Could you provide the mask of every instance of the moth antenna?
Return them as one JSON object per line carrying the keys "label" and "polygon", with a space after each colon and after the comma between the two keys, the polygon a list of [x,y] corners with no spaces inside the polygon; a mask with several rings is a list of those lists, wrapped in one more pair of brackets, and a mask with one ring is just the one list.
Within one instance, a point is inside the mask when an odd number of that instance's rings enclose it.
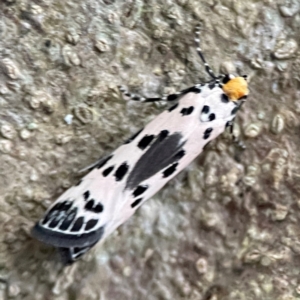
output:
{"label": "moth antenna", "polygon": [[200,46],[200,25],[198,25],[197,27],[196,25],[195,38],[196,47],[197,52],[205,67],[206,72],[214,79],[216,79],[217,78],[213,72],[209,65],[205,59],[204,54],[203,56],[202,50]]}

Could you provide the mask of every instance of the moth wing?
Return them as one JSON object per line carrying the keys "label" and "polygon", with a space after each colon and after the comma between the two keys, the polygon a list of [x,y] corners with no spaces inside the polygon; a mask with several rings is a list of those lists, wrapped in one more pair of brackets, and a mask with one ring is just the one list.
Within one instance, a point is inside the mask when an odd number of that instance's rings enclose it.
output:
{"label": "moth wing", "polygon": [[[172,124],[176,124],[176,116],[172,117],[173,113],[163,112],[133,138],[129,139],[128,143],[121,146],[109,156],[95,164],[94,169],[83,178],[78,185],[71,188],[61,195],[57,200],[48,210],[43,218],[33,228],[32,235],[41,241],[60,248],[84,248],[89,247],[111,232],[111,228],[115,228],[122,223],[117,220],[126,220],[134,213],[134,209],[122,210],[126,205],[132,208],[135,201],[134,194],[139,187],[139,182],[151,177],[177,160],[176,155],[181,149],[184,143],[180,133],[181,128],[174,132]],[[160,128],[169,128],[164,131]]]}
{"label": "moth wing", "polygon": [[[63,193],[46,212],[43,218],[37,222],[32,230],[32,236],[43,242],[59,248],[89,247],[102,238],[106,225],[112,218],[115,208],[122,197],[122,192],[125,187],[125,180],[120,180],[121,173],[120,168],[124,160],[122,153],[127,153],[124,145],[117,149],[114,155],[107,157],[105,161],[100,160],[98,165],[80,181],[78,185],[72,187]],[[126,156],[126,161],[130,164],[130,160]]]}
{"label": "moth wing", "polygon": [[[172,178],[182,170],[201,153],[204,146],[211,140],[215,138],[224,131],[227,122],[234,117],[231,113],[235,106],[235,103],[222,103],[222,89],[217,89],[213,92],[207,87],[207,93],[194,95],[196,94],[191,93],[184,95],[176,105],[171,110],[164,112],[146,126],[141,136],[148,137],[152,134],[156,135],[151,143],[138,158],[128,176],[126,185],[126,189],[123,194],[126,201],[119,213],[114,213],[114,228],[108,230],[111,232],[126,220],[125,215],[129,215],[132,211],[140,206],[143,202],[151,197],[167,183]],[[141,139],[136,142],[141,143]]]}
{"label": "moth wing", "polygon": [[[107,235],[112,232],[129,218],[141,204],[154,195],[159,190],[173,177],[192,161],[201,151],[203,146],[201,139],[208,124],[202,125],[199,119],[202,107],[201,103],[205,100],[202,95],[196,95],[191,93],[182,97],[180,101],[170,109],[162,113],[146,126],[140,134],[139,138],[132,142],[137,149],[140,146],[143,150],[138,156],[133,166],[128,175],[125,189],[123,193],[124,201],[120,201],[118,209],[116,209],[113,216],[114,218],[106,232]],[[192,113],[185,114],[185,110]],[[146,142],[151,139],[151,143]],[[197,138],[193,138],[194,134]]]}
{"label": "moth wing", "polygon": [[132,215],[139,204],[148,199],[181,170],[200,153],[204,145],[210,138],[205,136],[207,128],[212,137],[210,126],[216,126],[220,122],[223,127],[217,131],[222,131],[224,127],[224,118],[218,118],[210,123],[209,116],[216,110],[211,106],[209,113],[203,113],[204,103],[210,104],[210,93],[205,98],[202,94],[196,96],[190,93],[181,98],[177,106],[162,113],[153,120],[141,131],[117,149],[110,155],[99,161],[89,173],[75,186],[66,191],[48,210],[45,215],[35,226],[32,232],[33,236],[42,241],[60,248],[69,248],[69,250],[61,250],[67,253],[70,261],[85,252],[100,239],[103,239]]}

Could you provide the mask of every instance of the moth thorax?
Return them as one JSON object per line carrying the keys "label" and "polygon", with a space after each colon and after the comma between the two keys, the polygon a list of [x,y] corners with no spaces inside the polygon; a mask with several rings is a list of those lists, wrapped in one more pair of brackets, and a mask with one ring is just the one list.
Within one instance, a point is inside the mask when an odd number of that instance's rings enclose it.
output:
{"label": "moth thorax", "polygon": [[224,92],[228,97],[231,101],[236,101],[248,95],[249,92],[248,87],[247,81],[243,78],[245,77],[236,77],[232,79],[231,79],[225,84],[222,87],[222,88]]}

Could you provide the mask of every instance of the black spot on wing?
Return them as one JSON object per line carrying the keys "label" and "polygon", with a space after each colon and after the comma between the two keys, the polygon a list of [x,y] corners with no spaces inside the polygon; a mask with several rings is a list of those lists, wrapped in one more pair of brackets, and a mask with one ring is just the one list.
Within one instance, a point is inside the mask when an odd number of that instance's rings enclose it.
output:
{"label": "black spot on wing", "polygon": [[58,218],[54,218],[48,225],[49,228],[55,228],[58,224],[60,221],[60,219]]}
{"label": "black spot on wing", "polygon": [[211,121],[215,120],[216,117],[214,113],[211,113],[208,117],[209,121]]}
{"label": "black spot on wing", "polygon": [[70,212],[63,214],[61,214],[61,217],[63,220],[59,227],[60,230],[64,230],[63,231],[68,229],[73,221],[76,215],[76,212],[74,215],[74,210],[71,210]]}
{"label": "black spot on wing", "polygon": [[99,213],[103,212],[104,208],[102,204],[103,203],[98,202],[100,203],[96,203],[98,204],[94,207],[94,211],[95,213]]}
{"label": "black spot on wing", "polygon": [[61,211],[67,211],[72,207],[73,203],[72,201],[64,201],[60,204],[62,205],[59,205],[58,209]]}
{"label": "black spot on wing", "polygon": [[89,196],[90,198],[90,193],[87,189],[87,191],[83,193],[83,196],[85,201],[88,200]]}
{"label": "black spot on wing", "polygon": [[62,228],[68,228],[71,224],[75,218],[77,214],[77,209],[75,206],[74,208],[65,213],[61,213],[49,223],[48,227],[51,228],[55,228],[58,224],[61,220],[62,222],[59,228],[62,230]]}
{"label": "black spot on wing", "polygon": [[[48,217],[52,216],[54,212],[58,211],[63,204],[65,202],[59,202],[57,203],[51,208],[47,214],[47,218]],[[48,223],[44,220],[46,219],[45,217],[43,222]]]}
{"label": "black spot on wing", "polygon": [[84,219],[83,217],[79,217],[79,219],[78,217],[71,229],[71,232],[75,232],[80,231],[81,227],[82,229]]}
{"label": "black spot on wing", "polygon": [[204,105],[201,112],[200,119],[201,122],[205,122],[212,121],[216,119],[216,117],[215,113],[210,113],[211,109],[208,105]]}
{"label": "black spot on wing", "polygon": [[163,172],[163,178],[166,178],[170,176],[176,171],[176,167],[178,166],[178,162],[177,162],[173,164],[165,170]]}
{"label": "black spot on wing", "polygon": [[116,171],[114,175],[115,175],[116,181],[121,181],[126,174],[129,168],[128,164],[125,162],[121,164]]}
{"label": "black spot on wing", "polygon": [[114,155],[111,155],[101,160],[96,166],[97,169],[99,169],[105,165],[113,156]]}
{"label": "black spot on wing", "polygon": [[230,102],[229,101],[229,99],[227,95],[226,94],[222,94],[221,97],[221,102],[226,103]]}
{"label": "black spot on wing", "polygon": [[189,115],[193,112],[194,108],[195,107],[191,106],[187,108],[183,108],[180,113],[183,115],[181,116]]}
{"label": "black spot on wing", "polygon": [[[103,211],[103,207],[102,203],[98,202],[95,206],[95,202],[97,202],[93,199],[90,199],[89,201],[85,203],[84,209],[95,213],[101,213]],[[83,194],[84,196],[84,200],[87,201],[90,196],[90,192],[88,191],[87,191]]]}
{"label": "black spot on wing", "polygon": [[[56,203],[47,213],[45,217],[43,218],[42,223],[42,224],[46,224],[47,223],[51,220],[57,220],[50,225],[55,227],[52,228],[56,227],[54,225],[58,221],[61,220],[59,219],[65,215],[66,215],[70,208],[72,207],[73,203],[72,201],[65,201],[57,203]],[[59,217],[60,215],[60,218],[57,218]]]}
{"label": "black spot on wing", "polygon": [[158,134],[157,139],[156,141],[159,142],[163,141],[169,134],[169,131],[167,130],[163,130]]}
{"label": "black spot on wing", "polygon": [[204,133],[203,137],[204,139],[208,139],[209,138],[211,133],[213,130],[213,128],[207,128]]}
{"label": "black spot on wing", "polygon": [[71,209],[66,216],[66,220],[70,220],[68,221],[72,220],[72,222],[75,218],[77,214],[77,207],[75,207]]}
{"label": "black spot on wing", "polygon": [[47,224],[50,220],[52,220],[57,217],[59,213],[57,209],[56,211],[50,212],[49,211],[43,219],[42,222],[43,225]]}
{"label": "black spot on wing", "polygon": [[90,200],[86,203],[84,208],[86,209],[84,210],[90,211],[96,213],[101,213],[103,210],[104,209],[102,203],[98,202],[95,206],[95,201],[96,200],[92,199]]}
{"label": "black spot on wing", "polygon": [[123,143],[126,144],[127,144],[133,141],[143,130],[143,128],[137,132],[132,136]]}
{"label": "black spot on wing", "polygon": [[98,219],[92,219],[88,221],[85,226],[85,230],[90,230],[96,226],[98,222]]}
{"label": "black spot on wing", "polygon": [[148,147],[150,143],[151,143],[154,138],[154,135],[146,135],[139,141],[137,146],[142,150],[143,150],[147,147]]}
{"label": "black spot on wing", "polygon": [[91,211],[93,208],[94,204],[94,200],[92,199],[90,200],[86,203],[84,207],[85,209],[86,210]]}
{"label": "black spot on wing", "polygon": [[171,106],[168,110],[170,112],[174,110],[178,107],[178,103],[174,104],[176,105]]}
{"label": "black spot on wing", "polygon": [[210,107],[206,105],[204,105],[202,109],[202,112],[200,113],[204,114],[208,114],[210,110]]}
{"label": "black spot on wing", "polygon": [[129,174],[125,188],[132,189],[139,185],[139,183],[149,178],[173,163],[177,161],[176,154],[181,151],[186,141],[182,141],[182,135],[179,133],[174,133],[170,135],[167,130],[162,130],[156,139],[147,150],[140,158],[137,162],[132,170]]}
{"label": "black spot on wing", "polygon": [[59,227],[59,230],[65,231],[66,230],[69,228],[73,220],[65,219],[61,224]]}
{"label": "black spot on wing", "polygon": [[134,191],[133,194],[134,197],[137,197],[144,193],[148,188],[148,186],[139,185]]}
{"label": "black spot on wing", "polygon": [[133,208],[140,204],[142,200],[142,198],[139,198],[135,200],[131,205],[132,209]]}
{"label": "black spot on wing", "polygon": [[109,175],[112,171],[114,168],[114,166],[111,166],[107,168],[102,172],[103,177],[104,176],[105,177]]}
{"label": "black spot on wing", "polygon": [[193,88],[192,86],[189,90],[189,92],[199,94],[197,93],[201,93],[201,89],[195,86]]}

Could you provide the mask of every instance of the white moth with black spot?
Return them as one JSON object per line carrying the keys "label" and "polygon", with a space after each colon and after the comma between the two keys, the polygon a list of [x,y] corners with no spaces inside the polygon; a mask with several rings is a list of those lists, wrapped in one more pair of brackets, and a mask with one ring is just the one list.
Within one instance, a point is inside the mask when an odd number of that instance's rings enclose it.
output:
{"label": "white moth with black spot", "polygon": [[99,241],[104,239],[134,214],[137,208],[161,189],[165,184],[182,170],[200,154],[207,143],[214,139],[224,131],[226,127],[232,127],[235,116],[248,94],[246,76],[238,77],[231,75],[221,75],[216,77],[206,62],[199,46],[199,32],[197,29],[197,51],[205,66],[207,73],[213,78],[209,83],[200,84],[163,98],[144,98],[128,93],[122,88],[119,89],[133,100],[146,102],[178,100],[177,103],[159,115],[141,130],[108,156],[102,159],[90,168],[90,172],[76,185],[65,191],[47,211],[44,217],[33,227],[32,234],[35,238],[59,248],[62,254],[65,263],[71,263],[81,256]]}

